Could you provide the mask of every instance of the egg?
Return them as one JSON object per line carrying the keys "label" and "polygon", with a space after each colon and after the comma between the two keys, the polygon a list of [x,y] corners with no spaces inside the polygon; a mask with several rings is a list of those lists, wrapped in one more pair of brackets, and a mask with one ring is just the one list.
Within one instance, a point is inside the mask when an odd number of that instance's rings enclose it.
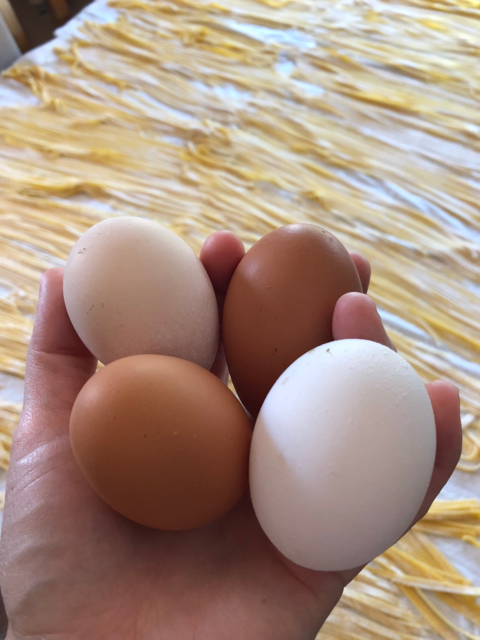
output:
{"label": "egg", "polygon": [[424,499],[432,474],[436,450],[436,434],[433,410],[424,385],[411,366],[397,353],[377,343],[360,340],[341,340],[320,346],[299,358],[278,379],[266,398],[255,425],[250,458],[250,490],[255,513],[264,532],[281,553],[293,562],[306,568],[323,571],[347,570],[368,563],[396,542],[410,526]]}
{"label": "egg", "polygon": [[117,360],[98,371],[81,390],[74,404],[70,424],[70,440],[74,456],[90,486],[109,506],[127,518],[145,526],[166,530],[183,530],[197,528],[220,517],[233,507],[245,491],[248,483],[248,461],[252,430],[245,411],[233,393],[215,376],[196,364],[172,357],[155,355],[140,355]]}
{"label": "egg", "polygon": [[233,383],[242,402],[252,415],[256,416],[267,394],[282,372],[299,357],[314,347],[332,340],[332,320],[335,304],[342,295],[351,291],[362,292],[361,283],[356,268],[345,247],[331,233],[315,225],[294,224],[279,228],[260,239],[246,254],[238,266],[229,285],[224,306],[222,330],[226,357]]}
{"label": "egg", "polygon": [[75,243],[66,264],[64,282],[64,298],[68,314],[76,331],[89,350],[104,364],[130,355],[149,354],[167,355],[185,359],[209,369],[215,358],[218,343],[219,327],[217,303],[211,282],[201,262],[189,246],[171,231],[152,221],[133,217],[117,217],[105,220],[93,226]]}

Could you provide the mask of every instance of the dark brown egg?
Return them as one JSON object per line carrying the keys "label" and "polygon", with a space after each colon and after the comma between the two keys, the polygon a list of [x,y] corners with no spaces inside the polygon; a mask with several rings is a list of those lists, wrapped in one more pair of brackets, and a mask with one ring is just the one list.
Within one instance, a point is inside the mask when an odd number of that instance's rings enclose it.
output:
{"label": "dark brown egg", "polygon": [[249,250],[236,269],[227,292],[223,314],[223,337],[227,361],[235,389],[248,411],[255,416],[272,386],[285,369],[307,351],[332,340],[332,320],[335,304],[342,295],[351,291],[362,292],[361,284],[357,270],[347,250],[335,236],[318,226],[305,224],[295,224],[282,227],[264,236]]}
{"label": "dark brown egg", "polygon": [[251,427],[244,409],[231,391],[212,374],[196,364],[172,357],[155,355],[140,355],[117,360],[96,373],[81,390],[74,405],[70,425],[70,437],[74,455],[89,484],[108,505],[131,520],[150,527],[167,530],[184,530],[202,526],[225,514],[239,499],[246,489],[248,480],[248,460],[251,437]]}

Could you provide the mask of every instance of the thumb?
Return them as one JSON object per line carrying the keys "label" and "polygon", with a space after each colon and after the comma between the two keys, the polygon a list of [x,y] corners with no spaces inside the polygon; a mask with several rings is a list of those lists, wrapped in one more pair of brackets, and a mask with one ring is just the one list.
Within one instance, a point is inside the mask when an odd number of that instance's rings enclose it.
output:
{"label": "thumb", "polygon": [[28,351],[26,371],[24,408],[18,430],[18,437],[33,449],[63,433],[67,430],[71,409],[79,391],[95,371],[97,362],[78,337],[68,316],[63,297],[63,269],[57,268],[46,272],[41,279],[38,305],[34,328]]}
{"label": "thumb", "polygon": [[[73,589],[71,576],[81,575],[81,565],[86,556],[79,554],[79,548],[107,509],[98,501],[92,503],[92,493],[74,461],[70,446],[68,432],[71,409],[80,389],[95,371],[96,361],[80,340],[69,319],[63,299],[63,269],[52,269],[41,278],[38,308],[27,357],[24,409],[13,439],[10,465],[7,477],[5,510],[0,545],[0,580],[10,623],[17,637],[39,637],[37,621],[50,629],[62,613],[57,604],[66,593],[75,599],[80,591]],[[47,618],[42,619],[42,612],[48,611]],[[11,628],[8,637],[14,639]]]}

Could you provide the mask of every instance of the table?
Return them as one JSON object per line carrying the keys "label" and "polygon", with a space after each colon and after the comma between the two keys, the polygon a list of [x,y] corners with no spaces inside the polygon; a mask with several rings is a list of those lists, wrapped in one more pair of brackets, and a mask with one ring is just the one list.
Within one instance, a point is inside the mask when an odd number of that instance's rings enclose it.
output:
{"label": "table", "polygon": [[[363,251],[374,267],[372,294],[395,342],[410,357],[426,379],[445,372],[463,387],[465,426],[478,420],[479,366],[466,345],[478,341],[478,329],[467,322],[473,315],[480,221],[474,202],[479,190],[475,167],[480,166],[478,107],[472,87],[477,78],[474,54],[478,39],[468,21],[477,19],[472,10],[444,11],[413,3],[272,3],[247,0],[236,9],[173,2],[178,20],[152,1],[150,13],[121,0],[111,4],[98,0],[58,33],[57,41],[29,54],[25,61],[40,66],[53,76],[24,72],[0,83],[0,106],[38,103],[41,90],[50,110],[41,114],[47,131],[68,119],[71,148],[62,147],[62,139],[55,141],[54,169],[37,168],[35,205],[46,203],[71,221],[69,239],[95,220],[117,211],[150,216],[172,227],[198,249],[205,234],[227,223],[249,244],[266,231],[292,219],[315,220],[328,226],[351,248]],[[479,550],[455,540],[441,539],[435,541],[463,573],[478,583]],[[442,494],[444,500],[480,496],[480,476],[457,472]],[[4,184],[22,185],[22,206],[28,207],[28,176],[3,176]],[[17,121],[35,145],[29,153],[38,154],[42,143],[38,132]],[[21,384],[10,380],[3,397],[20,399]],[[461,336],[445,327],[444,318],[462,326]],[[71,48],[68,40],[81,31],[82,43]],[[96,26],[118,19],[122,21],[111,28]],[[65,52],[59,60],[54,50],[60,46]],[[67,249],[56,239],[59,255]],[[276,148],[277,160],[264,149]],[[67,88],[55,83],[55,76],[68,84]],[[49,263],[61,264],[63,258],[56,256]],[[108,157],[108,168],[98,160]],[[95,179],[100,171],[103,183]]]}

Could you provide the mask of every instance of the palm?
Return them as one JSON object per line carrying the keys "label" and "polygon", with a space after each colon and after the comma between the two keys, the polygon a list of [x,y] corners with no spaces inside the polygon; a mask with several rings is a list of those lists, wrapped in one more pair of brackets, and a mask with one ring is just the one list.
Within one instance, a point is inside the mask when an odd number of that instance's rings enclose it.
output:
{"label": "palm", "polygon": [[[15,637],[29,636],[34,630],[39,637],[75,638],[130,640],[135,637],[160,639],[183,638],[209,639],[233,637],[254,639],[312,637],[321,624],[318,597],[281,558],[261,531],[247,495],[225,518],[199,530],[180,533],[169,533],[146,529],[116,514],[91,492],[78,471],[66,435],[45,444],[38,452],[39,462],[18,468],[10,481],[21,493],[21,512],[28,512],[19,522],[9,522],[11,534],[22,529],[22,545],[34,550],[29,555],[31,584],[21,578],[26,597],[34,606],[34,615]],[[16,579],[12,574],[4,584],[13,592]],[[324,585],[331,587],[335,582],[326,575]],[[11,559],[23,565],[22,554]],[[334,595],[340,595],[338,584]]]}
{"label": "palm", "polygon": [[[341,594],[342,588],[356,572],[335,575],[304,570],[289,562],[275,550],[258,526],[248,495],[223,518],[197,531],[169,533],[143,528],[111,511],[88,487],[74,460],[69,443],[68,426],[71,408],[79,390],[95,370],[96,363],[80,342],[67,318],[61,292],[62,271],[53,269],[46,278],[27,368],[25,409],[15,438],[8,480],[6,510],[1,545],[2,589],[10,622],[9,638],[16,638],[115,640],[209,639],[289,640],[313,638]],[[436,383],[429,389],[437,420],[438,448],[436,469],[423,509],[427,508],[454,468],[459,453],[460,433],[456,390],[446,383]],[[380,341],[388,340],[366,296],[348,293],[337,307],[334,319],[334,337],[363,337]],[[205,248],[202,258],[218,293],[222,293],[240,257],[238,243],[230,236],[218,237]],[[216,363],[216,372],[222,377],[224,362]],[[359,261],[359,272],[366,265]]]}

